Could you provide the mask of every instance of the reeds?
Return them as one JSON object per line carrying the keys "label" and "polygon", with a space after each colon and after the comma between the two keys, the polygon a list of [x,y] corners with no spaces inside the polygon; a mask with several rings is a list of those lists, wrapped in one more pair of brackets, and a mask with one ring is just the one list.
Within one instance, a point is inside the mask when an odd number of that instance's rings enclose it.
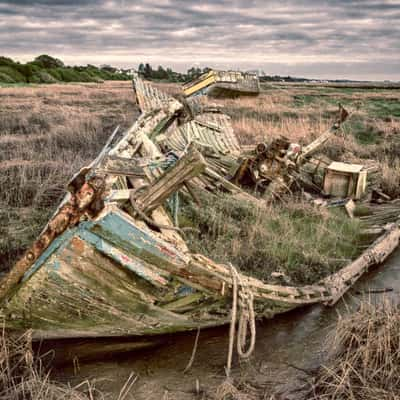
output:
{"label": "reeds", "polygon": [[86,380],[74,386],[57,382],[51,378],[51,352],[40,356],[35,354],[32,348],[31,331],[28,331],[19,336],[13,336],[3,329],[0,334],[0,400],[126,400],[132,396],[132,389],[138,377],[133,371],[120,390],[118,394],[114,395],[102,392],[96,388],[92,382]]}
{"label": "reeds", "polygon": [[41,358],[35,358],[32,350],[29,330],[24,335],[17,337],[8,336],[3,330],[0,340],[0,400],[91,400],[97,398],[105,398],[87,381],[81,384],[76,387],[72,387],[52,381],[43,363]]}
{"label": "reeds", "polygon": [[373,305],[369,303],[362,303],[358,312],[339,319],[335,337],[333,341],[333,352],[331,361],[320,369],[313,388],[313,399],[318,400],[394,400],[400,398],[400,308],[387,300],[378,305]]}

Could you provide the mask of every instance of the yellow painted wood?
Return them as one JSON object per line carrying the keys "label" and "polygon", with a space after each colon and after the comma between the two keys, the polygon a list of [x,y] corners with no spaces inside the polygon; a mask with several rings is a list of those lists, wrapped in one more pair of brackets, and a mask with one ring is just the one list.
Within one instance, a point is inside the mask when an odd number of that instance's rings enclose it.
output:
{"label": "yellow painted wood", "polygon": [[209,76],[197,83],[192,86],[185,88],[184,91],[185,96],[189,96],[194,93],[205,88],[206,87],[216,82],[216,79],[214,75],[213,74]]}

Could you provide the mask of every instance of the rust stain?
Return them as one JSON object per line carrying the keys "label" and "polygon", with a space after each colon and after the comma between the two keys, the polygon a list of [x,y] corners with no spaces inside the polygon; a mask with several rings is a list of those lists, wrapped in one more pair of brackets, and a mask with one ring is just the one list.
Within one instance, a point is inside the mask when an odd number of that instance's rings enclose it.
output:
{"label": "rust stain", "polygon": [[82,254],[84,251],[84,244],[82,240],[76,237],[73,237],[71,241],[71,247],[73,248],[74,252],[78,254]]}
{"label": "rust stain", "polygon": [[4,298],[12,287],[20,281],[25,273],[29,268],[56,237],[63,233],[67,228],[75,226],[79,222],[81,217],[86,213],[92,216],[99,212],[102,207],[102,203],[101,199],[105,188],[103,177],[95,176],[90,178],[72,193],[68,200],[55,214],[39,237],[16,264],[6,277],[1,281],[0,290],[0,299]]}

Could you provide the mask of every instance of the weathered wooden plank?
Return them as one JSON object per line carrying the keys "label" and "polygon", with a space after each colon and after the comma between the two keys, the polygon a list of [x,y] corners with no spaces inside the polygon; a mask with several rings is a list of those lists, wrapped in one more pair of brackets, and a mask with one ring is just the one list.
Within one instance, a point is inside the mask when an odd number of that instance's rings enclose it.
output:
{"label": "weathered wooden plank", "polygon": [[317,137],[317,138],[302,149],[300,156],[297,161],[297,164],[300,164],[304,162],[306,158],[310,157],[313,154],[325,143],[335,135],[338,131],[341,125],[347,118],[349,114],[342,106],[339,106],[339,116],[338,121],[334,124],[326,131],[321,135]]}
{"label": "weathered wooden plank", "polygon": [[34,263],[56,238],[66,230],[78,224],[80,219],[89,209],[92,203],[101,196],[104,190],[104,179],[94,176],[82,184],[82,186],[73,193],[67,194],[63,201],[37,239],[10,271],[1,281],[0,286],[0,301],[5,299],[9,291],[13,289],[21,280],[24,275]]}
{"label": "weathered wooden plank", "polygon": [[109,242],[115,247],[155,265],[162,265],[165,269],[168,266],[177,269],[184,267],[189,261],[189,257],[185,255],[169,243],[161,239],[138,227],[132,218],[127,214],[115,207],[116,208],[109,209],[95,221],[92,222],[82,223],[84,228]]}
{"label": "weathered wooden plank", "polygon": [[[75,236],[64,242],[64,246],[50,257],[43,265],[10,300],[2,311],[7,317],[7,326],[20,327],[28,327],[48,332],[48,337],[62,335],[63,330],[83,336],[166,333],[178,325],[184,330],[197,326],[194,322],[185,317],[154,305],[157,296],[162,300],[163,292],[152,294],[143,281],[129,279],[129,275],[108,257],[104,256],[85,241]],[[174,287],[168,288],[173,293]]]}
{"label": "weathered wooden plank", "polygon": [[120,189],[118,190],[110,190],[107,194],[104,199],[104,201],[109,202],[122,201],[128,201],[131,195],[134,191],[131,189]]}
{"label": "weathered wooden plank", "polygon": [[[189,251],[188,247],[185,241],[180,234],[180,233],[175,230],[161,228],[160,230],[163,238],[167,241],[175,246],[180,251],[184,253],[188,253]],[[160,225],[165,226],[169,226],[173,227],[172,221],[170,217],[166,211],[163,206],[159,206],[150,213],[151,217],[154,221],[157,221]]]}
{"label": "weathered wooden plank", "polygon": [[127,255],[119,249],[113,246],[103,239],[86,230],[80,230],[79,237],[83,239],[92,245],[98,250],[134,273],[157,287],[162,287],[168,284],[168,280],[164,276],[169,276],[169,274],[160,269],[155,270],[151,265],[142,260],[132,256]]}
{"label": "weathered wooden plank", "polygon": [[[326,287],[322,285],[316,285],[301,287],[295,287],[266,284],[252,277],[240,274],[242,281],[254,292],[255,298],[277,300],[287,303],[298,304],[310,304],[330,299],[330,294]],[[209,289],[218,292],[222,295],[229,296],[232,285],[232,275],[229,267],[222,264],[217,264],[203,255],[196,254],[192,256],[192,261],[186,269],[191,273],[190,277],[194,275],[203,275],[203,279],[202,284]]]}
{"label": "weathered wooden plank", "polygon": [[187,181],[200,174],[206,167],[206,163],[202,155],[192,145],[185,155],[180,158],[175,165],[168,170],[152,185],[135,199],[134,200],[142,211],[146,213],[150,212],[162,204]]}
{"label": "weathered wooden plank", "polygon": [[376,264],[380,264],[393,252],[395,248],[399,246],[400,236],[400,227],[396,224],[392,224],[386,228],[386,232],[381,236],[356,259],[347,266],[336,273],[326,278],[323,282],[331,292],[331,298],[327,303],[331,305],[335,304],[352,285],[358,280],[360,276],[368,270],[368,268]]}
{"label": "weathered wooden plank", "polygon": [[178,110],[184,107],[176,99],[153,86],[150,82],[144,81],[139,75],[135,73],[133,77],[133,82],[135,91],[139,106],[142,112],[146,113],[156,109],[165,108],[171,105]]}

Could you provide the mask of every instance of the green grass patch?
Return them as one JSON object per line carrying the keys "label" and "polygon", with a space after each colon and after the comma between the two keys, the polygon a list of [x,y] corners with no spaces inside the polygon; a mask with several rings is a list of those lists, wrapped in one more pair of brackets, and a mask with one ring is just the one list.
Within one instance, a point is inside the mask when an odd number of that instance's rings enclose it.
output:
{"label": "green grass patch", "polygon": [[294,95],[293,98],[293,105],[296,107],[302,107],[307,106],[311,104],[313,104],[321,100],[320,96],[319,95],[309,94],[305,94],[303,95]]}
{"label": "green grass patch", "polygon": [[359,144],[366,145],[380,144],[382,141],[381,131],[377,130],[376,125],[370,122],[366,119],[360,116],[353,116],[344,124],[343,128],[346,133],[354,136]]}
{"label": "green grass patch", "polygon": [[400,95],[399,98],[380,98],[368,99],[368,102],[366,106],[368,110],[372,117],[383,118],[381,119],[390,118],[394,118],[392,117],[400,118]]}
{"label": "green grass patch", "polygon": [[180,222],[182,226],[194,225],[202,234],[189,234],[188,243],[192,251],[205,254],[217,262],[226,263],[230,262],[244,272],[263,280],[271,282],[271,272],[276,271],[282,272],[289,277],[293,284],[309,284],[314,283],[337,270],[359,254],[359,245],[362,240],[359,223],[346,217],[341,210],[318,209],[308,203],[294,202],[287,205],[277,204],[260,209],[249,203],[235,200],[231,197],[216,197],[212,195],[202,195],[202,207],[193,206],[190,202],[185,203],[181,209]]}

